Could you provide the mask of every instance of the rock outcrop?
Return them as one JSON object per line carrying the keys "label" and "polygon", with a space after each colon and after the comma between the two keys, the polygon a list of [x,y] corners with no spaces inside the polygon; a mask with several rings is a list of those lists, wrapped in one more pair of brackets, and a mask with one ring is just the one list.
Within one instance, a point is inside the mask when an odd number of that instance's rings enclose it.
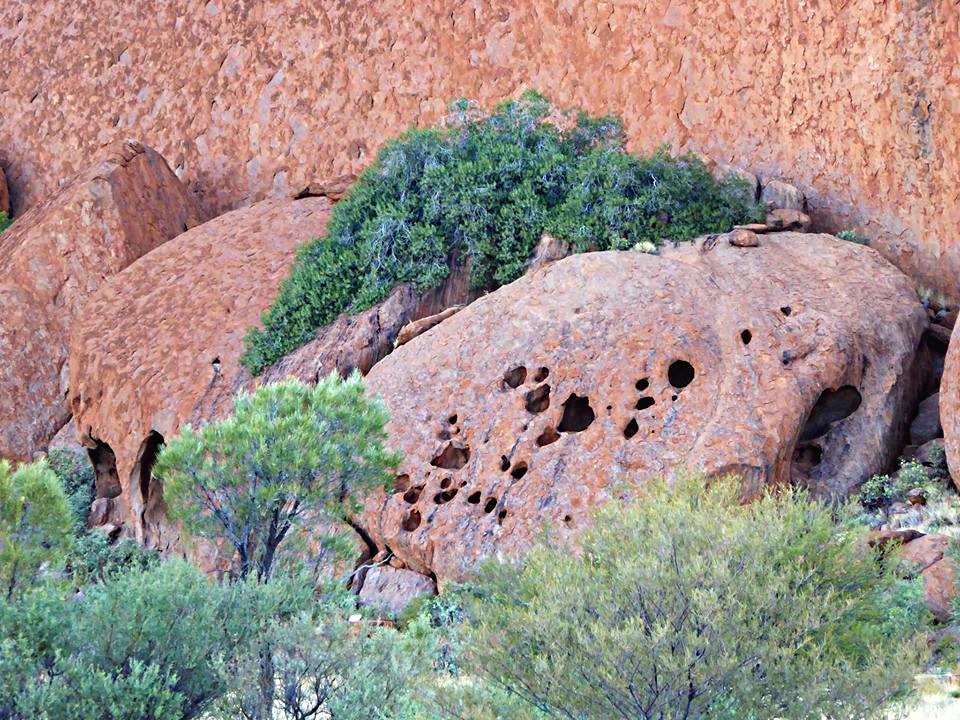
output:
{"label": "rock outcrop", "polygon": [[945,449],[950,473],[960,491],[960,342],[954,341],[949,344],[939,395],[940,419],[943,431]]}
{"label": "rock outcrop", "polygon": [[35,0],[0,4],[0,55],[10,67],[30,66],[30,72],[8,73],[0,96],[0,166],[8,168],[18,212],[43,200],[102,143],[130,136],[149,137],[212,215],[269,196],[289,197],[364,169],[384,140],[413,124],[430,125],[444,114],[449,100],[464,95],[489,105],[529,87],[541,88],[563,104],[579,105],[593,114],[621,113],[633,147],[648,151],[665,142],[754,170],[763,179],[782,177],[805,192],[811,216],[824,229],[854,228],[871,239],[884,254],[928,284],[957,294],[960,268],[956,229],[960,224],[960,107],[956,100],[960,6],[951,2],[885,3],[872,0],[825,0],[816,3],[737,0],[698,5],[657,0],[641,3],[506,2],[380,0],[376,3],[307,3],[297,0],[256,3],[142,1],[102,0],[92,3]]}
{"label": "rock outcrop", "polygon": [[10,209],[9,192],[4,172],[2,168],[0,168],[0,212],[9,214]]}
{"label": "rock outcrop", "polygon": [[[129,140],[106,149],[102,160],[72,179],[49,200],[17,218],[16,223],[0,237],[0,398],[0,456],[23,460],[45,447],[70,416],[66,401],[68,344],[70,330],[88,298],[110,277],[197,222],[197,206],[159,153]],[[134,303],[135,293],[124,299],[125,304]]]}
{"label": "rock outcrop", "polygon": [[151,466],[164,439],[176,433],[182,423],[202,421],[231,408],[234,392],[251,380],[239,363],[245,333],[271,304],[282,278],[287,275],[298,245],[325,232],[331,202],[325,198],[313,197],[294,201],[269,200],[224,215],[184,233],[110,280],[89,303],[71,338],[70,403],[81,440],[90,451],[96,470],[96,505],[102,521],[125,526],[129,532],[151,547],[166,547],[162,532],[166,521],[161,490],[151,475]]}
{"label": "rock outcrop", "polygon": [[918,398],[913,362],[927,320],[909,280],[872,250],[827,235],[763,234],[757,247],[735,247],[721,237],[667,251],[660,257],[627,252],[580,255],[556,262],[484,297],[382,359],[367,375],[368,392],[383,397],[391,410],[390,442],[405,455],[392,492],[370,499],[358,521],[382,550],[389,549],[407,568],[445,580],[458,577],[480,557],[527,547],[545,526],[563,534],[588,523],[592,506],[616,495],[616,486],[688,466],[715,474],[742,473],[753,492],[770,483],[806,484],[817,496],[840,496],[889,464],[906,437],[909,410]]}

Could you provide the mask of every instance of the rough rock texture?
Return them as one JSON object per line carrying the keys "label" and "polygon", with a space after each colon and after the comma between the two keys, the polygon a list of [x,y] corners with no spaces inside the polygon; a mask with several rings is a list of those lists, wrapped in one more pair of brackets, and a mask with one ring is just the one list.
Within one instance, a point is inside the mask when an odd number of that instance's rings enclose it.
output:
{"label": "rough rock texture", "polygon": [[951,545],[951,539],[944,535],[927,535],[906,542],[900,550],[900,558],[904,565],[904,570],[908,577],[915,577],[918,572],[923,578],[925,603],[933,615],[942,622],[948,622],[952,619],[951,600],[956,594],[956,562],[950,557],[944,555]]}
{"label": "rough rock texture", "polygon": [[801,212],[805,211],[805,199],[802,192],[792,185],[779,180],[772,180],[763,185],[760,200],[773,208],[787,209]]}
{"label": "rough rock texture", "polygon": [[71,337],[70,402],[82,443],[90,449],[97,474],[97,497],[110,502],[102,517],[126,524],[139,540],[155,547],[165,547],[161,532],[165,519],[161,495],[149,471],[160,444],[185,422],[195,422],[216,415],[222,406],[230,407],[234,391],[250,378],[238,363],[246,330],[257,322],[276,294],[280,280],[287,274],[298,244],[324,233],[331,203],[325,197],[292,201],[270,200],[226,214],[181,235],[110,280],[90,302]]}
{"label": "rough rock texture", "polygon": [[960,342],[952,342],[949,346],[942,379],[940,393],[940,419],[943,430],[946,454],[950,473],[956,485],[960,490]]}
{"label": "rough rock texture", "polygon": [[[122,142],[102,151],[102,160],[78,175],[49,200],[17,218],[16,223],[0,237],[0,385],[0,455],[25,460],[48,443],[70,417],[66,402],[68,333],[88,298],[110,277],[198,221],[194,200],[158,153],[135,142]],[[124,299],[128,304],[136,293]]]}
{"label": "rough rock texture", "polygon": [[382,609],[393,615],[400,614],[410,602],[421,595],[435,593],[435,586],[431,579],[418,573],[385,565],[372,568],[366,572],[363,584],[359,592],[359,598],[363,604]]}
{"label": "rough rock texture", "polygon": [[650,0],[641,3],[507,2],[381,0],[375,3],[235,2],[99,1],[89,4],[36,0],[0,4],[0,56],[12,67],[30,66],[30,72],[6,73],[0,85],[0,165],[9,172],[17,212],[44,199],[102,143],[131,135],[149,138],[198,196],[209,215],[269,196],[292,197],[306,187],[360,171],[385,139],[412,124],[431,124],[443,115],[448,100],[465,94],[487,105],[533,86],[549,92],[559,103],[580,105],[593,113],[622,113],[634,147],[648,150],[666,142],[757,172],[763,180],[781,176],[805,192],[813,217],[826,229],[854,228],[873,239],[882,252],[926,282],[957,293],[960,274],[956,229],[960,224],[960,7],[955,2],[887,3],[874,0],[825,0],[821,2],[737,0],[711,4]]}
{"label": "rough rock texture", "polygon": [[482,298],[380,361],[367,376],[368,392],[383,396],[391,411],[390,440],[406,456],[391,494],[371,499],[359,521],[381,548],[388,548],[412,570],[454,579],[481,556],[526,547],[547,523],[562,533],[588,522],[591,506],[610,497],[613,484],[671,472],[685,463],[715,473],[742,472],[756,490],[766,483],[800,482],[822,496],[843,494],[891,462],[907,431],[904,415],[917,399],[912,365],[926,320],[910,281],[872,250],[825,235],[765,234],[760,247],[740,248],[724,243],[686,245],[659,257],[627,252],[580,255],[556,262]]}
{"label": "rough rock texture", "polygon": [[920,445],[944,435],[940,417],[940,393],[935,393],[922,401],[918,408],[918,413],[910,425],[910,434],[911,444]]}

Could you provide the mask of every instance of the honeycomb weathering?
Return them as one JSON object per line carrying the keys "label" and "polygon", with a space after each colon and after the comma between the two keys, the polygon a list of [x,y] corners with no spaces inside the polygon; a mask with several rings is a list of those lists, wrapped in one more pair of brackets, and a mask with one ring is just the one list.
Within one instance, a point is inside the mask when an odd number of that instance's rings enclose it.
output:
{"label": "honeycomb weathering", "polygon": [[960,269],[954,230],[960,223],[960,158],[959,5],[948,0],[914,3],[832,0],[817,3],[740,0],[704,4],[658,0],[636,3],[402,1],[351,3],[172,1],[70,3],[40,0],[0,5],[0,55],[10,67],[30,67],[30,72],[7,73],[0,90],[0,166],[6,171],[16,213],[49,197],[62,179],[86,164],[101,144],[129,137],[145,138],[163,154],[211,215],[269,196],[295,197],[307,187],[356,173],[368,164],[384,140],[413,124],[429,124],[441,117],[450,98],[468,95],[488,105],[533,86],[561,103],[624,116],[632,146],[647,151],[665,142],[797,183],[805,191],[815,218],[833,228],[856,227],[869,236],[883,235],[879,247],[902,267],[954,292]]}
{"label": "honeycomb weathering", "polygon": [[[721,242],[708,251],[702,243],[669,251],[662,258],[633,253],[595,253],[567,258],[489,294],[377,363],[366,378],[369,393],[383,396],[392,414],[388,441],[404,455],[395,492],[371,498],[357,523],[409,568],[444,579],[457,578],[478,558],[526,547],[547,525],[564,533],[587,524],[592,507],[611,497],[619,483],[636,484],[687,465],[718,474],[739,473],[756,489],[767,483],[801,483],[820,496],[843,495],[870,474],[884,470],[904,436],[907,411],[920,389],[913,363],[926,320],[909,280],[870,249],[825,235],[766,234],[760,247],[740,249]],[[853,305],[871,308],[869,314],[849,311]],[[742,328],[750,327],[750,343],[743,343]]]}

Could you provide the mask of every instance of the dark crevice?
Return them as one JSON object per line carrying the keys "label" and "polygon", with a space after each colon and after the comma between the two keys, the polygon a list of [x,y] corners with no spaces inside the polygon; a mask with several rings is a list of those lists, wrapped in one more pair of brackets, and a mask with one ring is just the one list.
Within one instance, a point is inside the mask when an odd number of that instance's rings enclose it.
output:
{"label": "dark crevice", "polygon": [[96,446],[88,450],[88,454],[95,473],[95,497],[108,499],[118,497],[122,491],[118,473],[115,453],[109,445],[99,440],[95,440]]}
{"label": "dark crevice", "polygon": [[553,443],[560,439],[560,435],[553,426],[549,426],[536,438],[535,442],[538,447],[543,447]]}
{"label": "dark crevice", "polygon": [[538,383],[542,382],[548,378],[549,374],[549,368],[545,367],[540,367],[533,377],[533,381]]}
{"label": "dark crevice", "polygon": [[513,478],[518,480],[522,478],[526,473],[528,469],[527,462],[521,461],[514,466],[510,473]]}
{"label": "dark crevice", "polygon": [[644,410],[654,406],[656,402],[654,398],[650,397],[641,397],[636,404],[635,407],[638,410]]}
{"label": "dark crevice", "polygon": [[642,378],[638,380],[635,386],[637,390],[642,392],[646,390],[649,386],[649,382],[648,378]]}
{"label": "dark crevice", "polygon": [[862,397],[860,393],[855,387],[848,385],[840,387],[837,391],[829,389],[823,391],[811,411],[800,435],[798,442],[802,443],[821,436],[826,433],[833,424],[850,416],[858,409],[862,401]]}
{"label": "dark crevice", "polygon": [[629,439],[636,435],[639,430],[639,427],[636,419],[631,419],[628,423],[624,429],[623,433],[625,438]]}
{"label": "dark crevice", "polygon": [[668,381],[674,388],[681,389],[687,387],[695,379],[695,369],[690,363],[684,360],[677,360],[672,362],[668,369]]}
{"label": "dark crevice", "polygon": [[421,515],[419,511],[414,508],[409,513],[402,523],[403,530],[410,532],[418,528],[421,522]]}
{"label": "dark crevice", "polygon": [[544,411],[549,408],[550,402],[550,384],[544,384],[527,393],[525,400],[525,405],[528,412],[536,414]]}
{"label": "dark crevice", "polygon": [[749,329],[745,329],[740,333],[741,340],[744,345],[748,345],[752,339],[752,334]]}
{"label": "dark crevice", "polygon": [[424,488],[423,483],[412,487],[405,491],[402,499],[409,504],[414,504],[419,501],[420,496]]}
{"label": "dark crevice", "polygon": [[504,382],[507,387],[514,389],[518,387],[525,382],[527,373],[526,367],[519,366],[509,370],[504,374],[503,379]]}

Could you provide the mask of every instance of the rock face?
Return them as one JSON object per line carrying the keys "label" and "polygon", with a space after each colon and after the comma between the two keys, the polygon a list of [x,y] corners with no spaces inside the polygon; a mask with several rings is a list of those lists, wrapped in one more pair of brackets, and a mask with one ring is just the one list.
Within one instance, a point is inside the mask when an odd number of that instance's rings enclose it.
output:
{"label": "rock face", "polygon": [[308,198],[296,201],[269,200],[227,214],[184,233],[110,280],[90,302],[71,336],[70,402],[82,443],[89,448],[96,470],[96,492],[102,520],[125,525],[139,540],[153,547],[167,547],[162,532],[166,516],[160,489],[150,470],[160,445],[184,423],[210,418],[231,407],[233,393],[250,379],[238,363],[247,327],[256,324],[275,296],[280,280],[287,275],[298,244],[324,233],[331,203],[325,198]]}
{"label": "rock face", "polygon": [[918,574],[923,578],[925,603],[932,614],[941,622],[949,622],[953,616],[951,602],[957,593],[956,578],[956,564],[952,557],[945,554],[951,545],[951,539],[943,535],[927,535],[907,541],[900,550],[900,558],[903,564],[905,574],[909,577],[914,577]]}
{"label": "rock face", "polygon": [[10,208],[8,188],[4,172],[0,167],[0,212],[7,213],[9,214]]}
{"label": "rock face", "polygon": [[44,447],[71,416],[66,404],[67,356],[69,332],[88,298],[110,277],[197,222],[196,204],[159,154],[135,142],[122,142],[104,151],[102,160],[71,180],[65,187],[45,203],[18,217],[16,223],[0,237],[0,398],[0,455],[23,460]]}
{"label": "rock face", "polygon": [[425,594],[433,594],[435,590],[433,583],[429,578],[409,570],[395,568],[387,565],[372,568],[366,572],[364,580],[359,592],[360,600],[366,605],[384,610],[393,615],[399,614],[414,599]]}
{"label": "rock face", "polygon": [[525,548],[546,525],[563,534],[588,522],[592,506],[615,495],[614,485],[674,471],[684,464],[713,473],[742,473],[753,491],[768,483],[803,483],[819,496],[841,495],[891,462],[907,431],[904,415],[917,399],[912,367],[926,319],[909,280],[872,250],[823,235],[765,234],[759,247],[740,248],[721,241],[684,246],[658,257],[629,252],[580,255],[556,262],[484,297],[381,360],[367,376],[368,392],[383,397],[391,410],[390,442],[405,455],[392,493],[370,499],[359,521],[380,548],[389,548],[406,567],[444,580],[458,577],[480,557]]}
{"label": "rock face", "polygon": [[753,170],[763,181],[780,176],[805,192],[813,219],[826,229],[853,228],[869,237],[882,252],[925,282],[957,294],[960,262],[955,231],[960,222],[960,105],[955,101],[960,5],[948,2],[890,4],[868,0],[825,0],[816,3],[733,0],[707,5],[656,0],[642,3],[507,2],[381,0],[376,3],[307,3],[297,0],[258,3],[142,1],[135,10],[121,0],[76,3],[36,0],[0,4],[0,55],[12,68],[30,63],[31,72],[10,73],[0,94],[0,166],[8,168],[18,212],[44,199],[101,144],[131,135],[148,137],[195,192],[209,216],[269,196],[288,197],[363,169],[384,140],[413,124],[428,125],[442,116],[449,100],[465,94],[487,105],[530,87],[545,89],[560,103],[578,105],[595,114],[623,114],[632,145],[648,151],[665,142]]}
{"label": "rock face", "polygon": [[917,416],[911,423],[910,432],[911,443],[915,445],[921,445],[939,437],[943,435],[943,429],[940,418],[940,393],[935,393],[920,403]]}
{"label": "rock face", "polygon": [[960,342],[951,342],[948,349],[939,397],[940,401],[940,418],[943,430],[946,455],[950,472],[955,484],[960,490]]}

